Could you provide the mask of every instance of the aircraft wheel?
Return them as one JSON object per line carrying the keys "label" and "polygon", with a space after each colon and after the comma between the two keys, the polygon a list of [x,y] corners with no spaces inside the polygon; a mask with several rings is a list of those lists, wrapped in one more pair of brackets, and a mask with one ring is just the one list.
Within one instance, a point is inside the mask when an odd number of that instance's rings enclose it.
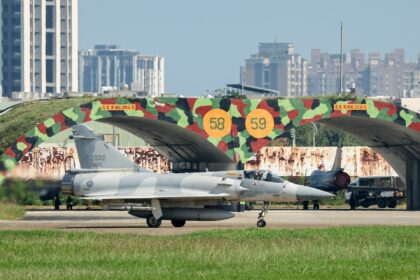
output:
{"label": "aircraft wheel", "polygon": [[349,202],[350,208],[351,210],[355,210],[357,206],[356,203],[356,202],[352,197]]}
{"label": "aircraft wheel", "polygon": [[156,228],[160,227],[161,223],[161,219],[157,219],[151,214],[147,216],[146,220],[148,227],[152,228]]}
{"label": "aircraft wheel", "polygon": [[351,210],[355,210],[357,206],[356,202],[356,198],[354,193],[351,193],[351,197],[350,198],[349,203]]}
{"label": "aircraft wheel", "polygon": [[259,220],[258,219],[257,226],[258,227],[265,227],[266,225],[266,224],[265,220],[261,220],[263,219]]}
{"label": "aircraft wheel", "polygon": [[390,208],[395,208],[397,205],[397,201],[394,197],[394,199],[389,199],[387,202],[387,206]]}
{"label": "aircraft wheel", "polygon": [[365,208],[369,208],[370,205],[369,204],[367,201],[363,201],[362,204],[363,207]]}
{"label": "aircraft wheel", "polygon": [[183,227],[185,225],[186,221],[184,220],[171,220],[172,225],[175,227]]}
{"label": "aircraft wheel", "polygon": [[303,210],[308,210],[309,208],[309,201],[304,201],[303,204]]}
{"label": "aircraft wheel", "polygon": [[378,198],[377,200],[377,204],[379,208],[385,208],[386,206],[386,200],[382,198]]}

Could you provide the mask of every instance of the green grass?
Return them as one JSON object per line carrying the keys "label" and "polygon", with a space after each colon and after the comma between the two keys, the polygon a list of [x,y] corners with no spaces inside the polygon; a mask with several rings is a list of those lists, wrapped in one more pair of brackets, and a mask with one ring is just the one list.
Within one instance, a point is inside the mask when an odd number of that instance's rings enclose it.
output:
{"label": "green grass", "polygon": [[254,229],[240,230],[211,231],[179,236],[152,237],[132,234],[67,232],[55,231],[0,231],[0,279],[189,279],[367,279],[420,279],[420,227],[360,227],[358,228],[340,228],[285,230]]}
{"label": "green grass", "polygon": [[13,220],[21,218],[25,213],[25,208],[22,206],[14,204],[8,203],[1,203],[0,201],[0,220]]}
{"label": "green grass", "polygon": [[7,147],[16,141],[16,139],[29,130],[36,126],[38,122],[44,121],[59,112],[81,104],[87,103],[95,99],[91,97],[82,97],[84,98],[61,99],[45,101],[41,101],[27,102],[16,106],[10,111],[0,117],[0,156]]}

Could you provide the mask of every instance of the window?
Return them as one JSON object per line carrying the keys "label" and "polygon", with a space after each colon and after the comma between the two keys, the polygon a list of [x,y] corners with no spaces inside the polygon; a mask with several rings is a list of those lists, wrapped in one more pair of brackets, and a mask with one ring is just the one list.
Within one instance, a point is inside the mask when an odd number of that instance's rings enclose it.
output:
{"label": "window", "polygon": [[270,81],[269,71],[264,71],[264,83],[269,83]]}
{"label": "window", "polygon": [[12,7],[12,11],[15,12],[20,12],[20,4],[13,4]]}
{"label": "window", "polygon": [[54,43],[53,42],[53,38],[54,34],[50,32],[46,33],[46,55],[53,55],[53,47]]}
{"label": "window", "polygon": [[55,82],[53,80],[54,67],[53,63],[54,61],[49,59],[47,60],[46,61],[46,81],[47,83],[51,83]]}
{"label": "window", "polygon": [[50,5],[47,5],[46,8],[46,28],[53,28],[54,26],[54,11],[53,9],[54,7]]}

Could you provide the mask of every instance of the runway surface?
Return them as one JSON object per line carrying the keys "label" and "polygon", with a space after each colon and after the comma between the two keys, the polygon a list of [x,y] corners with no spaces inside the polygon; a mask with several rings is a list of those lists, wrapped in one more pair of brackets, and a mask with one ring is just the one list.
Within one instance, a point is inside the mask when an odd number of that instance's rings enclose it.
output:
{"label": "runway surface", "polygon": [[[256,227],[258,211],[251,211],[235,213],[236,217],[226,220],[210,222],[196,221],[188,221],[183,228],[174,228],[169,221],[163,221],[161,227],[156,229],[148,228],[144,219],[133,217],[124,211],[93,211],[80,210],[76,211],[28,211],[21,220],[11,221],[0,221],[0,230],[56,229],[74,231],[113,232],[126,232],[153,235],[171,235],[182,234],[205,230],[218,229],[251,228]],[[400,225],[415,226],[420,226],[420,212],[410,212],[402,210],[358,210],[354,211],[346,210],[322,210],[318,211],[290,210],[271,210],[266,217],[267,228],[301,228],[324,227],[353,226],[378,225],[387,225],[396,226]]]}

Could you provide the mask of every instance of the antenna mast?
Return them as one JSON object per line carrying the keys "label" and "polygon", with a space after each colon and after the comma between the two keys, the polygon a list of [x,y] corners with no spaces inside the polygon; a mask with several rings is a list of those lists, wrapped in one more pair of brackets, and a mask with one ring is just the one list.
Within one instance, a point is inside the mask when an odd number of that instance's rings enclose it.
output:
{"label": "antenna mast", "polygon": [[342,94],[344,89],[343,82],[344,82],[343,77],[343,19],[341,20],[340,37],[340,73],[340,94]]}

